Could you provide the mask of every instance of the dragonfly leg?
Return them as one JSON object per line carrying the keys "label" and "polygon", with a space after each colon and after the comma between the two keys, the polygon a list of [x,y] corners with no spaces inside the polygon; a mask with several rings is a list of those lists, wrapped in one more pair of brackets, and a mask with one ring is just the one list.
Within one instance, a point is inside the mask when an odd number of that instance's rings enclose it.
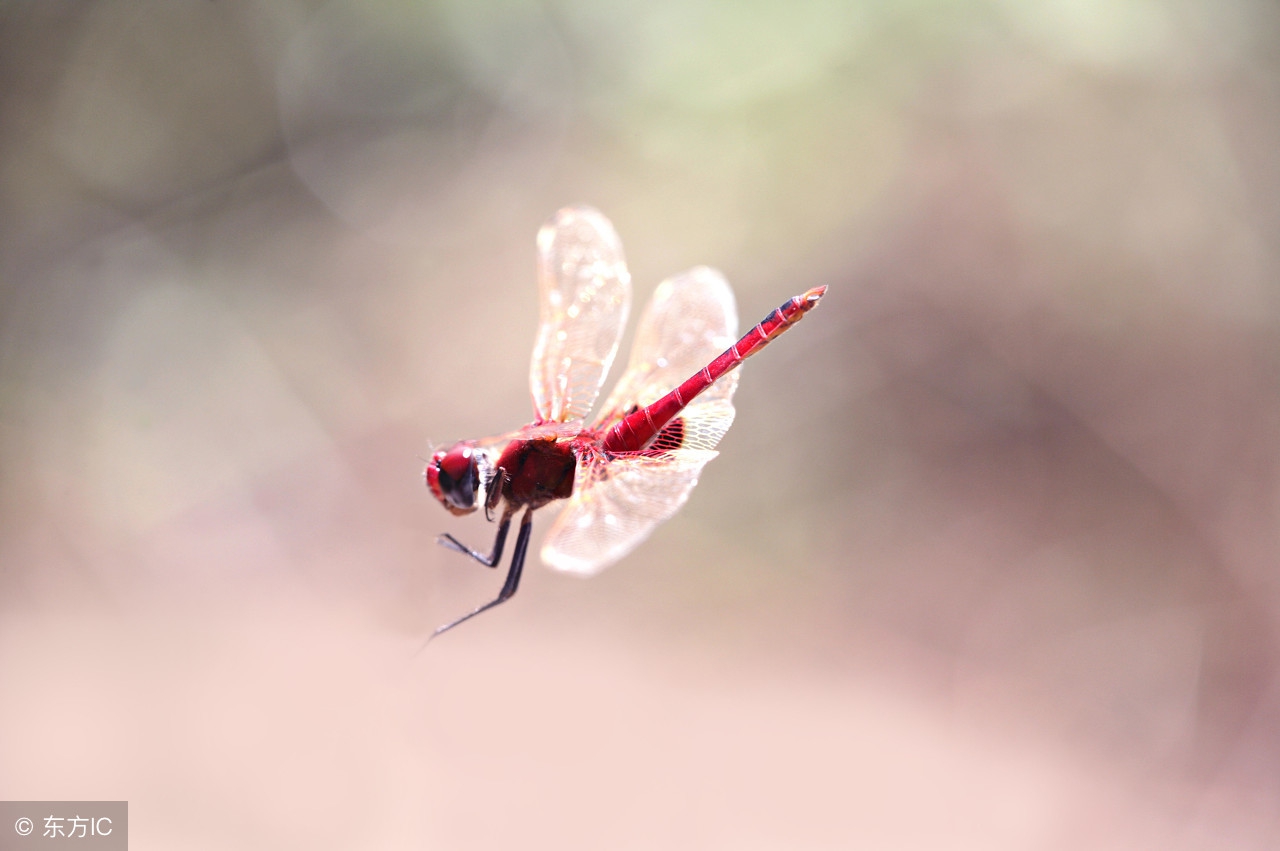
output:
{"label": "dragonfly leg", "polygon": [[486,520],[492,522],[493,518],[492,513],[501,500],[503,487],[506,481],[506,473],[505,468],[499,467],[493,476],[486,485],[487,495],[485,505],[485,512]]}
{"label": "dragonfly leg", "polygon": [[[504,602],[514,595],[519,584],[532,527],[531,521],[533,509],[526,509],[522,518],[509,570],[503,586],[495,599],[477,608],[464,616],[437,628],[428,641],[472,618]],[[503,518],[504,529],[509,518],[509,514]]]}
{"label": "dragonfly leg", "polygon": [[455,537],[448,533],[444,533],[437,538],[437,543],[456,552],[466,555],[488,567],[496,567],[501,559],[510,522],[513,511],[509,509],[503,513],[494,542],[492,552],[487,556],[460,543]]}

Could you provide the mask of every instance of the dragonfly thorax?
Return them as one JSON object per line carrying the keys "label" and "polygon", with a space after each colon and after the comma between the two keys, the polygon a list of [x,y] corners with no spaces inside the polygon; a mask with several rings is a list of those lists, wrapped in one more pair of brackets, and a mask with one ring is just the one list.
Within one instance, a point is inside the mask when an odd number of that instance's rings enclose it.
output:
{"label": "dragonfly thorax", "polygon": [[493,478],[492,464],[486,453],[470,441],[461,441],[447,450],[439,450],[433,454],[425,469],[426,482],[433,495],[454,515],[463,515],[471,513],[486,502],[487,490]]}

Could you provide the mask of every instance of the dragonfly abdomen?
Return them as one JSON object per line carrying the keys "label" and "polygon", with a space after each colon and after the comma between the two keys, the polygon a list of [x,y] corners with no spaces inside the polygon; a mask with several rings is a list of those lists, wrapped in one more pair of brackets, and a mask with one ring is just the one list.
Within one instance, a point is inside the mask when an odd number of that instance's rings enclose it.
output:
{"label": "dragonfly abdomen", "polygon": [[826,291],[827,286],[819,286],[786,301],[735,343],[703,368],[660,399],[622,419],[606,435],[602,447],[607,452],[637,451],[644,448],[664,426],[695,398],[722,376],[738,366],[748,357],[756,353],[798,321],[817,304]]}

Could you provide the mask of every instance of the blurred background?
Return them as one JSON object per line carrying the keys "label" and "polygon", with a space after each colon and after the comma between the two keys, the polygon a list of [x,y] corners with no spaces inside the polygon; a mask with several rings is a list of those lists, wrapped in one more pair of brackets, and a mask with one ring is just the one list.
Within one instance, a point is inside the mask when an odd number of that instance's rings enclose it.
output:
{"label": "blurred background", "polygon": [[[938,0],[934,2],[303,2],[295,0],[41,1],[0,6],[0,799],[129,799],[133,848],[1248,849],[1280,846],[1280,536],[1280,11],[1264,0]],[[639,309],[661,278],[698,263],[721,267],[734,284],[744,325],[811,285],[831,286],[822,307],[743,370],[736,423],[685,509],[621,564],[589,582],[531,567],[516,599],[415,654],[429,630],[495,595],[502,576],[435,546],[440,531],[487,549],[493,526],[447,515],[422,486],[422,463],[436,445],[517,428],[531,417],[526,372],[537,319],[533,236],[557,207],[581,201],[606,212],[625,243]],[[535,523],[535,552],[553,511]]]}

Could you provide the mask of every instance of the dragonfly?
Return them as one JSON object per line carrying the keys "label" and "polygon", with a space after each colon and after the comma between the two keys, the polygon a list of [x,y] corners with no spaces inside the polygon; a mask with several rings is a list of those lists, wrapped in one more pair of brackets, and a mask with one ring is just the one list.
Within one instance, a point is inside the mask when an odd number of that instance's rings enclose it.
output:
{"label": "dragonfly", "polygon": [[499,523],[490,552],[476,551],[446,532],[437,542],[492,569],[500,564],[513,517],[523,511],[507,575],[497,597],[435,630],[428,641],[513,597],[519,585],[531,534],[533,512],[556,501],[566,503],[544,541],[540,558],[554,570],[592,576],[627,555],[659,525],[683,506],[736,414],[732,402],[742,362],[794,325],[819,303],[827,288],[821,285],[788,300],[738,339],[735,295],[721,272],[701,265],[666,279],[657,288],[640,319],[628,367],[594,419],[587,420],[619,348],[631,301],[631,283],[620,241],[610,221],[593,207],[574,206],[561,209],[541,228],[536,239],[540,319],[529,371],[535,419],[516,431],[486,439],[461,441],[432,455],[423,472],[428,489],[449,512],[460,517],[484,508],[486,519]]}

